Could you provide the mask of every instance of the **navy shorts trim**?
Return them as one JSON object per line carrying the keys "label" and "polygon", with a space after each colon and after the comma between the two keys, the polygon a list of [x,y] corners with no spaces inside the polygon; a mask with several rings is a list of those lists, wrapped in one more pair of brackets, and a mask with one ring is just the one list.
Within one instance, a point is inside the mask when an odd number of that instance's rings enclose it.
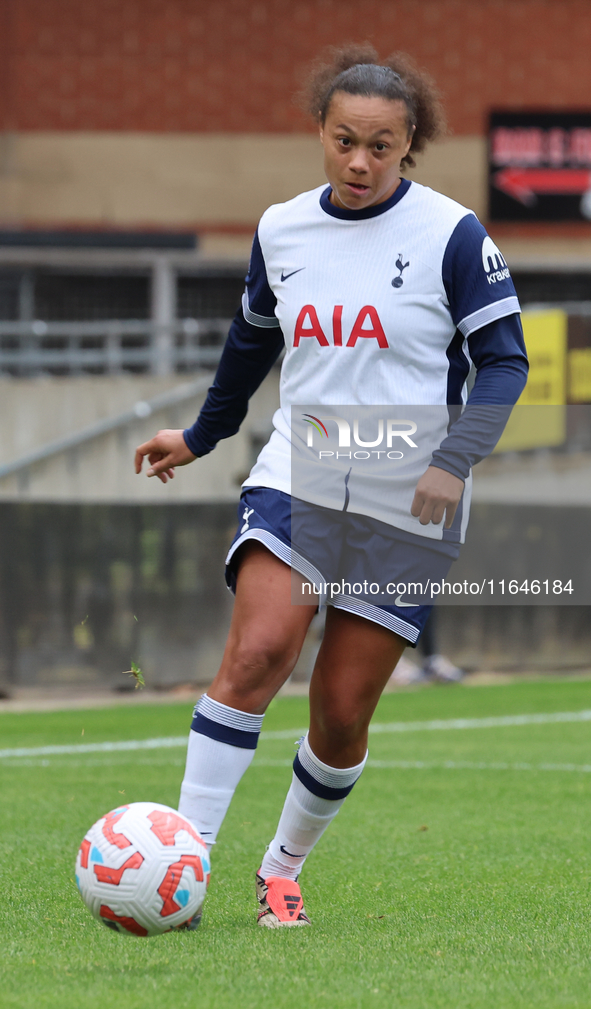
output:
{"label": "navy shorts trim", "polygon": [[[418,641],[422,628],[416,627],[407,620],[400,617],[395,612],[391,612],[384,606],[376,606],[356,597],[340,594],[333,598],[333,605],[337,608],[353,613],[378,623],[414,644]],[[377,608],[380,614],[374,613]],[[428,607],[430,613],[433,606]],[[396,608],[390,607],[392,611]]]}
{"label": "navy shorts trim", "polygon": [[253,539],[263,543],[270,551],[288,566],[296,570],[306,578],[315,583],[323,580],[321,573],[316,567],[305,558],[296,553],[293,549],[276,535],[267,529],[254,527],[241,535],[237,535],[232,543],[226,559],[226,582],[231,591],[235,593],[236,581],[236,573],[231,561],[234,555],[243,542]]}
{"label": "navy shorts trim", "polygon": [[[300,573],[314,588],[314,594],[303,601],[325,605],[324,585],[341,581],[339,565],[344,536],[354,564],[340,593],[333,588],[328,604],[381,625],[415,646],[433,607],[428,596],[413,597],[399,590],[385,596],[392,599],[392,604],[354,595],[346,583],[364,582],[362,567],[366,562],[371,570],[378,570],[386,561],[393,584],[410,581],[410,571],[433,573],[439,579],[445,577],[459,550],[456,545],[432,541],[386,525],[368,517],[309,506],[276,489],[261,487],[245,488],[239,506],[239,526],[226,559],[226,580],[231,592],[236,588],[236,552],[249,538],[260,542],[284,563]],[[292,546],[292,519],[298,548]],[[305,509],[310,509],[309,519]]]}

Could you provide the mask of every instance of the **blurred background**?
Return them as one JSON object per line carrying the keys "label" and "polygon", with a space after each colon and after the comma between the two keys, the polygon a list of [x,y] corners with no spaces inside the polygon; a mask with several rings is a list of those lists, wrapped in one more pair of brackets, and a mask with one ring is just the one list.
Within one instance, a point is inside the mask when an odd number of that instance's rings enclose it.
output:
{"label": "blurred background", "polygon": [[[397,48],[408,52],[436,78],[445,99],[451,134],[422,157],[410,176],[464,203],[485,222],[511,270],[523,306],[532,371],[523,402],[570,409],[569,415],[515,434],[487,464],[472,519],[501,550],[544,552],[547,515],[554,532],[575,522],[587,531],[591,494],[591,444],[586,406],[591,400],[591,14],[586,0],[413,0],[259,0],[89,0],[0,0],[0,692],[7,695],[34,689],[67,692],[133,687],[121,674],[136,661],[152,688],[170,690],[211,680],[219,659],[232,604],[223,580],[223,553],[233,534],[240,483],[268,436],[277,399],[277,369],[256,395],[242,432],[165,487],[132,473],[133,448],[159,428],[191,425],[209,383],[241,294],[254,227],[266,207],[324,182],[320,146],[313,126],[291,100],[311,61],[325,45],[370,39],[384,56]],[[571,671],[591,667],[589,608],[517,606],[444,610],[438,626],[442,650],[469,671]],[[306,680],[313,641],[294,676]],[[580,552],[588,576],[588,538]],[[558,501],[556,487],[569,487]]]}

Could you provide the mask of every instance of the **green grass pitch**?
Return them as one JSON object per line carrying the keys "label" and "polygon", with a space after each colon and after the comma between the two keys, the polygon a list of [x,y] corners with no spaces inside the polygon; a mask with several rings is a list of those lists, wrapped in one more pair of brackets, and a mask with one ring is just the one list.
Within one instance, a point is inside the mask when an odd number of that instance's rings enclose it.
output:
{"label": "green grass pitch", "polygon": [[[0,759],[0,903],[0,1004],[4,1009],[189,1008],[196,1009],[321,1007],[330,1009],[508,1009],[591,1006],[591,796],[590,723],[581,721],[439,731],[378,732],[370,738],[371,765],[305,867],[301,880],[306,906],[314,924],[310,929],[271,931],[256,928],[253,876],[276,822],[291,773],[293,738],[263,739],[251,768],[239,788],[213,855],[213,876],[200,931],[142,940],[115,934],[94,921],[80,901],[73,880],[74,857],[84,832],[101,814],[125,801],[152,800],[176,806],[184,758],[181,748]],[[374,720],[381,723],[591,710],[591,681],[553,681],[474,688],[433,688],[385,695]],[[190,705],[0,715],[0,749],[184,735],[189,725]],[[296,729],[307,724],[306,701],[287,697],[272,704],[264,730]]]}

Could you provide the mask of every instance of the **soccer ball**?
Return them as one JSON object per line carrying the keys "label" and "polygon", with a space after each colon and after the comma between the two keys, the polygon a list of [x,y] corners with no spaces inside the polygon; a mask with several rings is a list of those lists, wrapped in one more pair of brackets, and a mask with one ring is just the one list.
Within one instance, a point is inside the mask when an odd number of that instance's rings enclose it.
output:
{"label": "soccer ball", "polygon": [[115,931],[145,937],[159,934],[176,929],[197,927],[210,876],[210,868],[207,849],[200,835],[186,819],[170,807],[151,802],[138,802],[116,808],[99,819],[89,830],[82,841],[76,860],[76,882],[82,898],[94,917]]}

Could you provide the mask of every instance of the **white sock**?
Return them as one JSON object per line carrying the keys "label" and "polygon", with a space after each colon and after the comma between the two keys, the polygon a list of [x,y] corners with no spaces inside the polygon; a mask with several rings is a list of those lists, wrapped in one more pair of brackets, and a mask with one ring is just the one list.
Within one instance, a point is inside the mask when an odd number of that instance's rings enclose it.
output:
{"label": "white sock", "polygon": [[363,770],[367,757],[357,766],[350,768],[333,768],[319,760],[312,751],[306,735],[294,762],[294,774],[285,802],[276,833],[264,856],[260,872],[263,878],[278,876],[295,880],[298,876],[306,858],[337,813]]}
{"label": "white sock", "polygon": [[210,851],[213,845],[239,781],[253,760],[263,716],[243,712],[215,701],[204,694],[196,706],[189,738],[185,774],[181,789],[179,812],[197,828]]}

